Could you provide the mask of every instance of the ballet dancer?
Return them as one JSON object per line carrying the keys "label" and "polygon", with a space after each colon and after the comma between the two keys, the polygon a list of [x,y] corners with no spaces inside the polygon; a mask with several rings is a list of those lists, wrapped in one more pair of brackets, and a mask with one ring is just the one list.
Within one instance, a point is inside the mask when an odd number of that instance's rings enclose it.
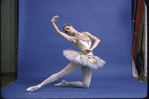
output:
{"label": "ballet dancer", "polygon": [[[82,81],[68,82],[64,80],[63,79],[60,83],[54,84],[54,86],[59,87],[71,86],[76,87],[85,88],[89,88],[91,80],[92,74],[92,70],[90,69],[98,69],[99,67],[102,68],[106,62],[102,59],[97,56],[94,56],[92,51],[96,48],[100,41],[99,39],[88,32],[79,32],[73,28],[74,27],[68,24],[64,24],[63,29],[65,33],[64,33],[60,31],[55,23],[55,22],[59,16],[55,15],[51,20],[52,25],[56,32],[58,34],[62,37],[68,41],[73,43],[78,49],[79,47],[80,52],[73,50],[68,49],[64,50],[63,49],[63,54],[67,59],[71,61],[66,67],[57,73],[56,73],[52,75],[48,78],[39,84],[34,86],[32,86],[26,89],[27,91],[31,92],[35,91],[39,89],[43,86],[52,82],[56,81],[56,80],[65,76],[79,68],[81,68],[82,74]],[[91,45],[91,40],[95,41],[93,45]],[[70,36],[71,35],[73,36]]]}

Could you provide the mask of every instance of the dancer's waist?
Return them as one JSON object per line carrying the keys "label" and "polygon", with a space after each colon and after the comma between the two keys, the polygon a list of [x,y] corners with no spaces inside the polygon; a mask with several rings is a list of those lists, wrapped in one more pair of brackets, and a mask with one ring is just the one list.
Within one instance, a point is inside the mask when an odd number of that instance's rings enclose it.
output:
{"label": "dancer's waist", "polygon": [[91,52],[93,51],[89,52],[83,50],[80,50],[80,52],[86,55],[93,55],[93,52]]}

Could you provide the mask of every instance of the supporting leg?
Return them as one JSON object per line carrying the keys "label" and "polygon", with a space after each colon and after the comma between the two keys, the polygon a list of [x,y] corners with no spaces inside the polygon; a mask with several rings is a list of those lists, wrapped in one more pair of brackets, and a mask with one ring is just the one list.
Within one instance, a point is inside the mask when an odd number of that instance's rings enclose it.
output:
{"label": "supporting leg", "polygon": [[27,91],[35,91],[42,87],[43,86],[52,82],[53,82],[58,79],[65,76],[70,73],[74,71],[80,67],[81,66],[76,64],[72,62],[68,64],[64,69],[57,73],[52,75],[41,83],[35,86],[34,86],[27,88]]}
{"label": "supporting leg", "polygon": [[91,80],[92,73],[91,68],[87,67],[81,67],[82,73],[83,82],[79,81],[73,82],[67,82],[64,80],[63,80],[59,83],[54,85],[57,86],[61,86],[59,87],[64,86],[69,86],[78,87],[85,88],[89,88]]}
{"label": "supporting leg", "polygon": [[83,87],[85,88],[89,88],[91,80],[92,75],[92,71],[90,67],[83,67],[81,68],[82,72],[83,82]]}

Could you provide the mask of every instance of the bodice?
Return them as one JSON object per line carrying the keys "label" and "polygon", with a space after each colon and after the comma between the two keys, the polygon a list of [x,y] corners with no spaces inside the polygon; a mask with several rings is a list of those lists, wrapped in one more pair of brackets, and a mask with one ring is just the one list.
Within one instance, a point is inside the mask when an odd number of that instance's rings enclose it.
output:
{"label": "bodice", "polygon": [[86,49],[90,49],[91,45],[91,40],[85,32],[84,31],[82,36],[78,35],[77,38],[77,47],[81,50],[79,51]]}

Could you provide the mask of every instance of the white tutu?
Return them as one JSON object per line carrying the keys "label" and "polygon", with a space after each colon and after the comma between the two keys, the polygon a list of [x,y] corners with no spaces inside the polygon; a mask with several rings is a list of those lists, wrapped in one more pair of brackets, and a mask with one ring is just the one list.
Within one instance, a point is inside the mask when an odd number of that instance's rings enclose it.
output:
{"label": "white tutu", "polygon": [[80,64],[83,66],[87,66],[93,69],[98,69],[99,67],[102,68],[106,62],[102,59],[101,60],[98,56],[90,55],[86,55],[81,52],[79,52],[74,50],[66,49],[67,50],[63,50],[63,55],[69,60],[75,63]]}

